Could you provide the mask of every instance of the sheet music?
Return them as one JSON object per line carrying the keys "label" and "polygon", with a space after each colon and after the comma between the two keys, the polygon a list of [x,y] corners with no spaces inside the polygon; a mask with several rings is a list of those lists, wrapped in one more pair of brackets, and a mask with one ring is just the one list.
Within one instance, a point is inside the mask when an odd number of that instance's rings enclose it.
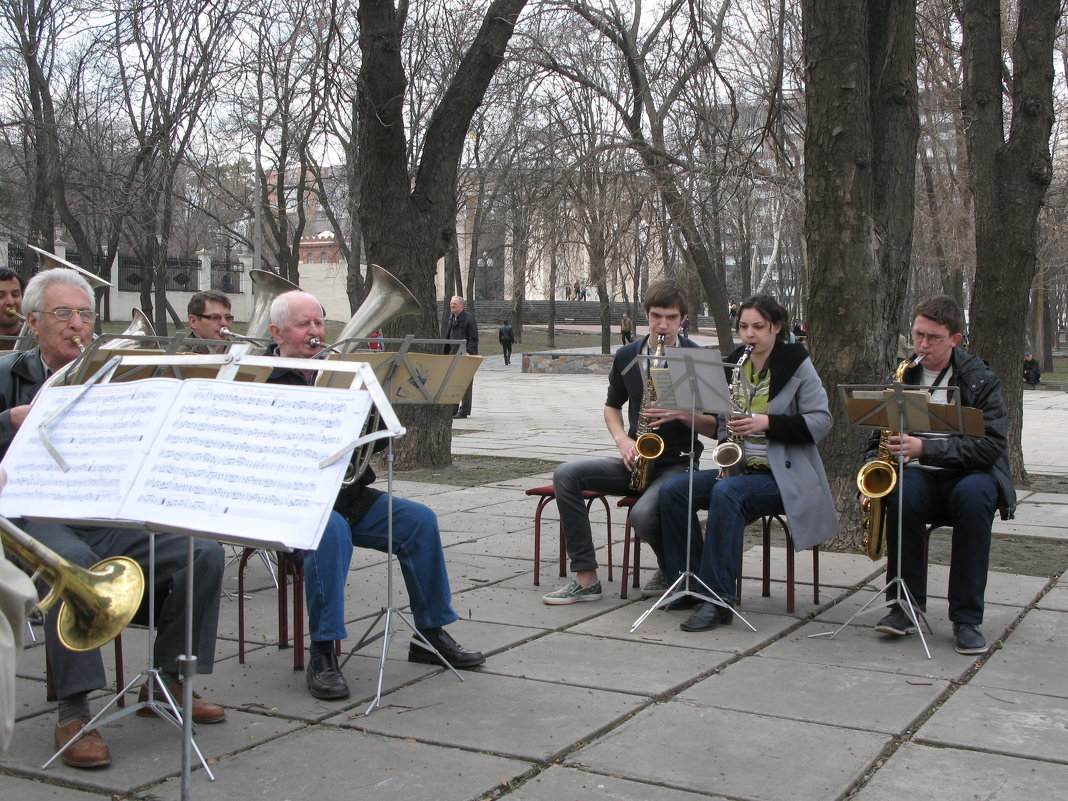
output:
{"label": "sheet music", "polygon": [[[718,349],[708,348],[689,348],[674,347],[666,349],[668,368],[664,373],[653,372],[654,384],[657,390],[658,406],[663,408],[688,410],[693,407],[699,412],[712,413],[723,413],[732,411],[723,363]],[[688,371],[690,363],[696,375],[697,391],[696,403]]]}
{"label": "sheet music", "polygon": [[37,422],[83,387],[58,387],[42,393],[4,459],[10,482],[0,497],[0,513],[11,516],[80,520],[96,518],[157,524],[165,529],[212,534],[235,541],[298,548],[316,547],[349,460],[343,458],[321,470],[317,463],[357,437],[372,404],[368,391],[268,385],[209,380],[156,378],[135,382],[94,386],[47,429],[51,442],[72,467],[67,474],[60,470],[37,436]]}

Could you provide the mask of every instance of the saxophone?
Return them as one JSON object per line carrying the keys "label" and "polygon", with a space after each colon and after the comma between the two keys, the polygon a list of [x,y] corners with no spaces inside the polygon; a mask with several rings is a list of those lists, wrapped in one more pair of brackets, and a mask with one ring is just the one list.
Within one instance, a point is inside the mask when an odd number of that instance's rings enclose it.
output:
{"label": "saxophone", "polygon": [[[712,460],[720,470],[719,477],[724,476],[723,469],[737,464],[742,458],[744,454],[744,438],[730,432],[727,439],[717,445],[712,453]],[[753,346],[748,344],[733,369],[730,387],[730,401],[733,408],[738,411],[744,411],[740,405],[742,371],[744,364],[750,357]]]}
{"label": "saxophone", "polygon": [[[887,429],[881,432],[879,442],[877,456],[863,465],[857,473],[856,483],[861,494],[869,499],[862,525],[864,533],[862,545],[864,551],[873,561],[882,558],[886,551],[886,536],[885,517],[881,499],[894,490],[898,480],[896,461],[890,456],[888,448],[889,438],[898,432]],[[898,365],[893,376],[893,383],[901,383],[907,370],[919,364],[923,357],[921,353],[914,359],[907,358]]]}
{"label": "saxophone", "polygon": [[650,419],[646,414],[647,405],[656,405],[657,395],[651,372],[660,367],[660,358],[664,356],[665,338],[661,333],[658,337],[653,359],[649,364],[643,396],[638,418],[637,437],[635,444],[636,455],[629,484],[631,492],[642,493],[648,486],[651,479],[653,461],[664,453],[665,446],[663,439],[651,429]]}

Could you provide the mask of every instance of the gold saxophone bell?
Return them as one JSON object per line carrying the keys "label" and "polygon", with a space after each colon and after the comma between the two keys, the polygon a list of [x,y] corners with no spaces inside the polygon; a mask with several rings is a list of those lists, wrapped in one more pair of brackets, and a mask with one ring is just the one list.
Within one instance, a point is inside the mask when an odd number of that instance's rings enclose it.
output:
{"label": "gold saxophone bell", "polygon": [[40,578],[51,585],[51,589],[38,605],[43,612],[48,609],[58,600],[62,600],[57,622],[57,633],[62,644],[70,650],[83,652],[96,649],[118,636],[128,624],[141,604],[145,585],[143,573],[137,562],[125,556],[106,558],[87,570],[68,561],[27,534],[5,518],[0,517],[0,540],[9,553],[35,571],[33,578]]}
{"label": "gold saxophone bell", "polygon": [[[885,510],[881,499],[890,494],[896,487],[898,480],[897,465],[888,452],[889,438],[898,432],[889,429],[881,431],[877,457],[863,464],[856,476],[856,484],[861,494],[868,499],[862,524],[862,550],[874,561],[882,558],[886,552],[886,537]],[[905,359],[896,368],[892,383],[901,383],[907,370],[919,364],[923,357],[921,353],[914,359]]]}

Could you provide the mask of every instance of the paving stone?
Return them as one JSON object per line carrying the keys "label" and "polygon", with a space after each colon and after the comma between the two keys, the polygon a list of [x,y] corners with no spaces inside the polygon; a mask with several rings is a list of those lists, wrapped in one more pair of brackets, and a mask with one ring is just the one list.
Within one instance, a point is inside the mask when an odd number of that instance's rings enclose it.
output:
{"label": "paving stone", "polygon": [[[927,643],[933,658],[928,659],[918,636],[894,637],[873,632],[869,625],[848,625],[833,637],[808,635],[835,631],[839,626],[827,625],[819,620],[805,625],[761,651],[761,655],[794,661],[896,673],[916,678],[937,679],[960,679],[972,666],[978,657],[956,654],[948,622],[928,614],[937,635],[927,634]],[[984,628],[988,638],[1007,627],[1009,620],[1003,615],[1000,625],[988,615],[988,621]]]}
{"label": "paving stone", "polygon": [[54,785],[13,776],[0,773],[0,797],[14,801],[53,801],[58,798],[64,801],[101,801],[101,796],[94,792],[83,791],[64,786]]}
{"label": "paving stone", "polygon": [[[105,770],[90,771],[68,767],[58,760],[45,771],[40,767],[55,753],[53,737],[55,715],[44,715],[19,722],[17,733],[7,756],[0,760],[0,768],[11,767],[23,775],[54,781],[67,782],[79,788],[123,795],[130,790],[149,786],[181,771],[181,731],[163,720],[141,718],[131,714],[103,728],[102,732],[111,750],[112,765]],[[259,715],[251,715],[230,710],[224,723],[199,727],[194,740],[207,760],[216,760],[222,756],[253,747],[280,735],[304,727],[300,722]],[[207,782],[199,767],[194,773],[194,781]]]}
{"label": "paving stone", "polygon": [[699,801],[727,801],[720,796],[711,796],[672,789],[658,784],[646,784],[566,767],[552,766],[547,770],[528,779],[516,789],[501,796],[509,801],[544,801],[548,799],[561,799],[580,798],[591,801]]}
{"label": "paving stone", "polygon": [[[643,711],[622,726],[576,752],[569,761],[575,765],[639,781],[654,782],[742,799],[765,801],[822,801],[841,797],[867,771],[890,739],[883,735],[671,701]],[[819,759],[819,770],[813,770],[813,749],[815,742],[823,755],[834,754],[834,759]]]}
{"label": "paving stone", "polygon": [[[359,798],[458,801],[486,796],[490,791],[527,773],[532,767],[526,763],[485,754],[388,738],[347,729],[326,726],[293,734],[235,756],[212,767],[217,781],[207,786],[194,774],[195,787],[191,788],[192,797],[215,798],[231,801],[277,801],[313,798],[330,799]],[[152,789],[153,796],[164,801],[181,798],[179,780],[172,779]]]}
{"label": "paving stone", "polygon": [[637,696],[476,672],[465,672],[459,685],[450,674],[445,673],[391,693],[383,706],[370,715],[338,722],[364,730],[435,743],[444,743],[506,756],[534,760],[547,760],[593,737],[602,729],[621,720],[647,701]]}
{"label": "paving stone", "polygon": [[1068,613],[1051,611],[1033,610],[1026,615],[1007,640],[987,661],[971,681],[971,685],[1016,690],[1057,696],[1068,700],[1068,675],[1064,668],[1068,661]]}
{"label": "paving stone", "polygon": [[1068,699],[1004,689],[995,689],[968,685],[960,688],[916,733],[916,742],[970,749],[1063,763],[1068,749]]}
{"label": "paving stone", "polygon": [[[900,733],[922,714],[949,686],[949,681],[916,678],[905,675],[826,665],[807,664],[758,656],[729,665],[720,672],[697,683],[679,695],[678,700],[731,710],[887,733]],[[833,688],[831,693],[813,692],[811,688]]]}
{"label": "paving stone", "polygon": [[852,797],[857,801],[901,801],[908,798],[928,798],[943,801],[973,801],[977,799],[1052,799],[1060,797],[1068,780],[1068,766],[973,751],[948,748],[938,748],[907,742],[891,756],[865,787]]}
{"label": "paving stone", "polygon": [[1068,586],[1060,584],[1050,589],[1037,603],[1037,608],[1064,612],[1068,612]]}
{"label": "paving stone", "polygon": [[495,655],[484,671],[525,678],[652,696],[660,694],[689,681],[709,669],[708,653],[700,650],[666,646],[643,641],[632,642],[568,633],[553,633]]}

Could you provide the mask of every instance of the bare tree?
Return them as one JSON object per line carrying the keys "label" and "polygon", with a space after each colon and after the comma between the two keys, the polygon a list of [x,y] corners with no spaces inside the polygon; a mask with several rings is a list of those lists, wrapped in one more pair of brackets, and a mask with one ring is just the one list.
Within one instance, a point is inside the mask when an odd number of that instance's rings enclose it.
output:
{"label": "bare tree", "polygon": [[[359,141],[361,188],[360,218],[369,261],[392,264],[397,275],[421,302],[424,313],[414,331],[423,337],[438,335],[434,280],[437,262],[446,253],[455,235],[457,170],[469,125],[500,63],[526,0],[493,0],[487,9],[482,24],[429,118],[414,176],[409,175],[408,142],[403,124],[406,78],[402,59],[406,4],[399,8],[392,2],[362,0],[359,4],[360,46],[363,58],[359,80]],[[446,407],[414,407],[404,419],[420,432],[418,437],[401,438],[396,455],[400,466],[448,464],[451,460],[451,420]]]}

